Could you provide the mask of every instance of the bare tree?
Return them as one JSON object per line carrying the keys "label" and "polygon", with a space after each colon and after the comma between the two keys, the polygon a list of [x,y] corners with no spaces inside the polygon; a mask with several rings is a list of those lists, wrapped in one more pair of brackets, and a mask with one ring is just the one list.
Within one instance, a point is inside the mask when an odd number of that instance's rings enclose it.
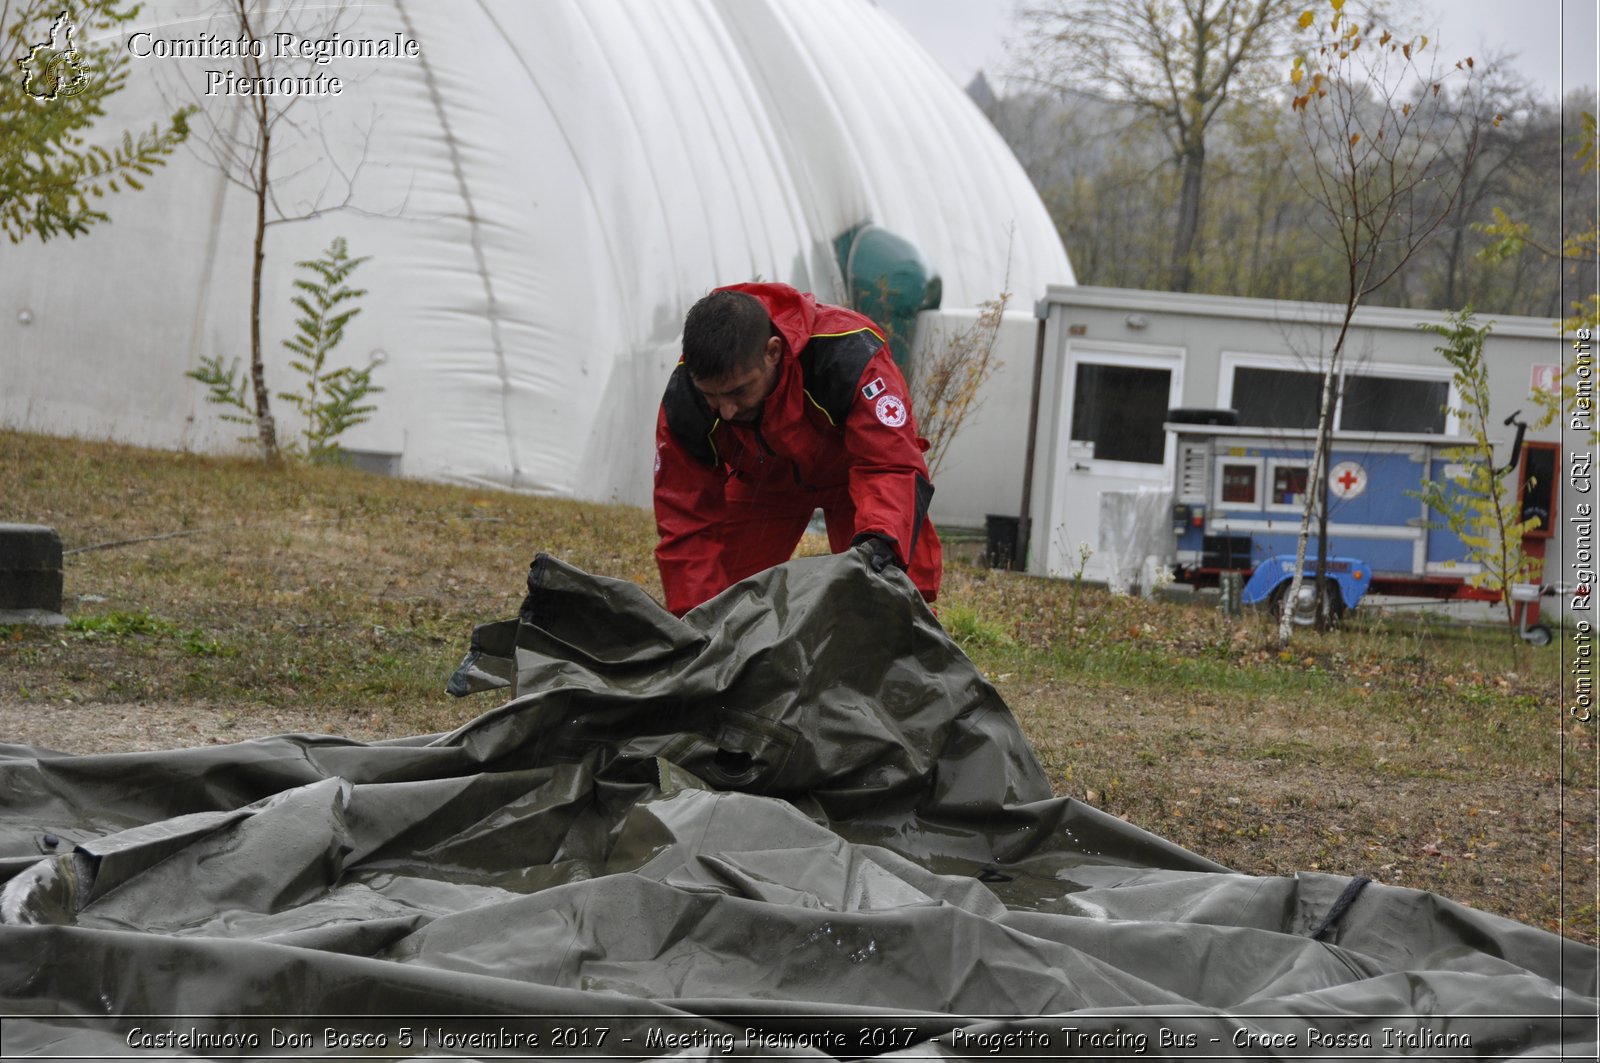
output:
{"label": "bare tree", "polygon": [[913,409],[917,412],[918,430],[930,443],[926,458],[930,475],[936,475],[953,441],[972,412],[980,405],[980,391],[1001,364],[994,353],[1011,292],[1003,290],[996,298],[979,302],[977,319],[966,329],[948,331],[942,328],[924,341],[922,354],[911,384]]}
{"label": "bare tree", "polygon": [[[1530,82],[1510,68],[1505,54],[1491,54],[1472,68],[1482,72],[1477,92],[1452,94],[1450,105],[1475,107],[1478,112],[1465,120],[1467,128],[1481,131],[1476,143],[1467,138],[1445,143],[1445,166],[1462,173],[1464,180],[1453,211],[1443,224],[1440,240],[1434,245],[1440,258],[1436,268],[1440,276],[1424,285],[1425,305],[1458,308],[1466,304],[1484,305],[1473,281],[1488,279],[1468,274],[1474,249],[1469,243],[1474,221],[1489,214],[1491,200],[1505,200],[1512,180],[1536,165],[1533,139],[1538,102]],[[1495,121],[1509,115],[1513,120]]]}
{"label": "bare tree", "polygon": [[1301,16],[1301,28],[1313,36],[1291,65],[1292,111],[1299,116],[1304,155],[1298,162],[1304,191],[1322,209],[1326,237],[1344,263],[1345,295],[1338,331],[1324,370],[1318,424],[1291,585],[1279,621],[1279,642],[1289,643],[1294,613],[1301,603],[1306,553],[1314,513],[1318,521],[1318,557],[1315,587],[1316,617],[1325,626],[1332,603],[1326,576],[1328,503],[1326,487],[1333,419],[1351,321],[1364,299],[1391,280],[1451,213],[1471,170],[1480,134],[1480,118],[1496,121],[1468,102],[1481,84],[1470,56],[1443,70],[1432,58],[1427,36],[1404,40],[1344,16],[1344,0],[1325,0]]}
{"label": "bare tree", "polygon": [[[356,184],[371,126],[341,137],[339,150],[329,141],[322,111],[311,106],[308,121],[296,120],[302,105],[340,94],[350,79],[328,74],[326,57],[319,62],[315,47],[285,48],[284,41],[326,41],[345,31],[353,20],[348,4],[274,5],[254,0],[222,0],[211,21],[219,26],[218,37],[238,40],[237,70],[206,70],[204,84],[185,84],[180,91],[207,104],[196,109],[191,140],[202,159],[251,196],[254,210],[250,279],[250,375],[257,443],[263,461],[275,462],[281,454],[262,355],[262,290],[268,226],[314,218],[333,211],[353,209]],[[284,149],[319,141],[315,153],[317,173],[280,171]],[[292,180],[312,190],[301,199],[286,202],[281,189]],[[341,164],[352,157],[351,145],[356,145],[354,164]]]}
{"label": "bare tree", "polygon": [[1208,132],[1228,100],[1266,89],[1283,54],[1295,4],[1290,0],[1057,0],[1049,5],[1022,11],[1032,78],[1056,87],[1093,91],[1130,104],[1158,125],[1181,175],[1171,252],[1171,288],[1187,292],[1193,283],[1193,250],[1202,217]]}

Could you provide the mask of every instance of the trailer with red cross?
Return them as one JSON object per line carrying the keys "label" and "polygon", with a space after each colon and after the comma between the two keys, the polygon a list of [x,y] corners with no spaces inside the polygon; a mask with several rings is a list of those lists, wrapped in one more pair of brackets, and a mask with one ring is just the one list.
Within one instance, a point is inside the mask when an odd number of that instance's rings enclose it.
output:
{"label": "trailer with red cross", "polygon": [[[1315,447],[1314,429],[1238,427],[1228,410],[1171,410],[1165,428],[1176,437],[1172,519],[1179,579],[1197,586],[1216,586],[1229,572],[1246,575],[1240,604],[1266,603],[1275,610],[1291,607],[1300,622],[1315,618],[1315,586],[1307,579],[1299,602],[1287,602]],[[1463,471],[1460,451],[1470,440],[1443,435],[1340,431],[1332,434],[1326,484],[1328,506],[1327,605],[1332,614],[1355,608],[1367,593],[1444,599],[1498,601],[1500,594],[1471,583],[1480,570],[1467,545],[1420,498],[1425,479],[1447,484]],[[1513,449],[1522,516],[1541,516],[1541,525],[1525,535],[1524,550],[1541,561],[1550,530],[1558,472],[1556,443],[1523,442],[1520,431]],[[1550,641],[1550,629],[1538,621],[1539,583],[1512,589],[1522,635],[1536,645]],[[1304,571],[1313,577],[1318,553],[1317,525],[1313,518]]]}

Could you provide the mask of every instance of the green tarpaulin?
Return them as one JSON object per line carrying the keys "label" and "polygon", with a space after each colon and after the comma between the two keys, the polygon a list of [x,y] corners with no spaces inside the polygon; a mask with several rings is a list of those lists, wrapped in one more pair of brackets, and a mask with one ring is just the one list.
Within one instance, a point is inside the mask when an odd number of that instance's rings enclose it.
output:
{"label": "green tarpaulin", "polygon": [[541,555],[519,620],[480,627],[452,689],[497,689],[511,699],[452,733],[370,743],[307,734],[165,752],[80,757],[0,745],[0,1051],[7,1055],[494,1057],[965,1056],[1514,1056],[1595,1055],[1596,951],[1426,893],[1316,873],[1271,879],[1241,875],[1051,790],[1010,712],[897,571],[878,576],[851,553],[796,561],[741,584],[679,621],[630,584],[591,576]]}

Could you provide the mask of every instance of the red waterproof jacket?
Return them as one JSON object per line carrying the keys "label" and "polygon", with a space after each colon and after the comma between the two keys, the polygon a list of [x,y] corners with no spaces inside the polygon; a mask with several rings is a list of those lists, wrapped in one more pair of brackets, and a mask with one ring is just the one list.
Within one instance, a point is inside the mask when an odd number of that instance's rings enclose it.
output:
{"label": "red waterproof jacket", "polygon": [[[722,422],[709,408],[681,362],[668,382],[658,419],[654,502],[660,537],[656,554],[669,610],[679,615],[714,596],[748,573],[731,572],[728,511],[742,503],[809,514],[819,506],[829,513],[830,541],[840,550],[833,511],[854,515],[848,542],[870,533],[891,541],[898,559],[928,602],[936,599],[941,571],[940,543],[926,513],[933,491],[923,455],[929,444],[917,434],[905,382],[880,331],[869,318],[848,309],[815,302],[814,296],[779,283],[729,285],[762,301],[784,342],[777,382],[755,426]],[[740,535],[763,534],[747,520],[740,523]],[[793,533],[786,548],[792,550],[799,533]]]}

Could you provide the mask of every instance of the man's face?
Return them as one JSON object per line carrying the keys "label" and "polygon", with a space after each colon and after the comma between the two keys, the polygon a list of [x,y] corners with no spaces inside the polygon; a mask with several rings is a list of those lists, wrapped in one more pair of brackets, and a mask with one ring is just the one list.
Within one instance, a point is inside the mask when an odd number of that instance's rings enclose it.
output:
{"label": "man's face", "polygon": [[754,423],[759,417],[764,401],[776,387],[782,343],[778,337],[771,337],[758,357],[724,376],[711,378],[693,378],[693,382],[715,415],[723,421],[746,424]]}

